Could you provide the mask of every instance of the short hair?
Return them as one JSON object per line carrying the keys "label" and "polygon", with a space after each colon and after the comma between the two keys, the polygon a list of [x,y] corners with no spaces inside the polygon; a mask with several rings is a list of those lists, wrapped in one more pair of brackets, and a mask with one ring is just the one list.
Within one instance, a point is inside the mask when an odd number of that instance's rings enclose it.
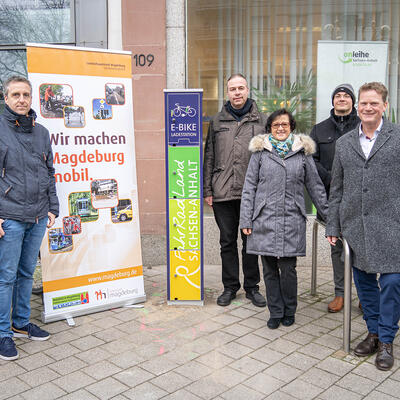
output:
{"label": "short hair", "polygon": [[26,78],[22,76],[16,75],[12,76],[11,76],[5,81],[3,85],[4,89],[4,95],[7,96],[8,94],[9,87],[12,82],[22,82],[28,84],[30,88],[31,94],[32,92],[32,85],[30,81]]}
{"label": "short hair", "polygon": [[385,85],[380,82],[370,82],[362,85],[359,89],[358,96],[358,101],[360,98],[360,96],[362,92],[373,90],[377,92],[381,96],[384,103],[387,101],[388,91]]}
{"label": "short hair", "polygon": [[243,74],[239,73],[235,73],[231,75],[227,80],[226,84],[228,84],[229,81],[235,78],[239,78],[237,77],[244,79],[246,81],[246,85],[248,88],[248,84],[247,79]]}
{"label": "short hair", "polygon": [[288,115],[291,131],[294,131],[296,127],[296,122],[291,112],[285,109],[286,108],[282,108],[277,110],[270,114],[267,120],[266,125],[266,129],[267,133],[271,133],[271,127],[274,120],[280,116],[284,115]]}

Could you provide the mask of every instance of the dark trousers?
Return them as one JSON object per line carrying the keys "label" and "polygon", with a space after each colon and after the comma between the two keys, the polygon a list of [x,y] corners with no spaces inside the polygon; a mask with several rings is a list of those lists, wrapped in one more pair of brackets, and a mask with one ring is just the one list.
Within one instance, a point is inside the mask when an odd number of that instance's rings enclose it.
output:
{"label": "dark trousers", "polygon": [[285,316],[294,316],[297,308],[297,284],[296,257],[284,257],[280,258],[268,256],[261,256],[264,274],[264,279],[266,287],[267,302],[271,318],[282,318]]}
{"label": "dark trousers", "polygon": [[[220,231],[220,242],[222,265],[222,281],[225,289],[230,289],[236,292],[240,289],[239,272],[239,258],[237,245],[240,213],[240,200],[230,200],[232,201],[217,202],[213,203],[213,210],[216,221]],[[254,289],[259,290],[258,284],[260,280],[260,275],[257,255],[246,254],[246,242],[247,238],[241,230],[242,246],[242,264],[244,279],[244,288],[246,292]]]}
{"label": "dark trousers", "polygon": [[379,281],[374,273],[369,274],[353,266],[353,275],[358,294],[362,307],[365,321],[369,332],[378,334],[380,341],[384,343],[392,343],[398,329],[398,324],[400,317],[400,273],[396,273],[380,274]]}
{"label": "dark trousers", "polygon": [[344,297],[344,262],[342,257],[343,249],[343,245],[341,240],[338,240],[335,246],[331,246],[331,257],[333,269],[333,274],[335,289],[335,296]]}

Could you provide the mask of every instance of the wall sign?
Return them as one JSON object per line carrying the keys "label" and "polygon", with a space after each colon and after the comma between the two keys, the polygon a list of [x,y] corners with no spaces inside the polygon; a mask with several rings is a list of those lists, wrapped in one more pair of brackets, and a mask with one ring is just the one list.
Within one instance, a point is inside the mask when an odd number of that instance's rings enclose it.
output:
{"label": "wall sign", "polygon": [[203,245],[202,160],[202,89],[189,90],[164,90],[165,96],[166,149],[167,237],[167,264],[168,304],[197,304],[202,305],[204,300],[203,275]]}

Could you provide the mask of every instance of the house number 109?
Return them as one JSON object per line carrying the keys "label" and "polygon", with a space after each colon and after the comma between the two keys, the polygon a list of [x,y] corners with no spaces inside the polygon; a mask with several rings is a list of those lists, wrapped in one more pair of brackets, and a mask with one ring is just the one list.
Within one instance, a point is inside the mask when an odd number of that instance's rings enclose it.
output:
{"label": "house number 109", "polygon": [[152,54],[146,54],[148,55],[142,54],[135,54],[133,57],[135,61],[135,66],[137,67],[149,66],[153,63],[154,59],[154,55]]}

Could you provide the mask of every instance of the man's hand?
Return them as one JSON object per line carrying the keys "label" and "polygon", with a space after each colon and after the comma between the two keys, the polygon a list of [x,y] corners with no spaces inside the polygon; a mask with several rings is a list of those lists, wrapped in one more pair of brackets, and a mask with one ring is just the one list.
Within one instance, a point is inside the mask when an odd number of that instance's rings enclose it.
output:
{"label": "man's hand", "polygon": [[55,222],[56,217],[53,213],[49,212],[48,213],[48,221],[47,228],[49,228],[53,226]]}
{"label": "man's hand", "polygon": [[4,236],[5,234],[5,233],[2,227],[2,223],[4,222],[4,219],[0,219],[0,238]]}
{"label": "man's hand", "polygon": [[204,199],[208,205],[212,207],[213,202],[213,198],[212,196],[208,196],[204,198]]}
{"label": "man's hand", "polygon": [[338,239],[338,237],[332,236],[328,236],[326,237],[329,243],[333,246],[335,246]]}
{"label": "man's hand", "polygon": [[248,236],[249,235],[251,235],[252,231],[252,229],[250,228],[243,228],[242,230],[244,234]]}

